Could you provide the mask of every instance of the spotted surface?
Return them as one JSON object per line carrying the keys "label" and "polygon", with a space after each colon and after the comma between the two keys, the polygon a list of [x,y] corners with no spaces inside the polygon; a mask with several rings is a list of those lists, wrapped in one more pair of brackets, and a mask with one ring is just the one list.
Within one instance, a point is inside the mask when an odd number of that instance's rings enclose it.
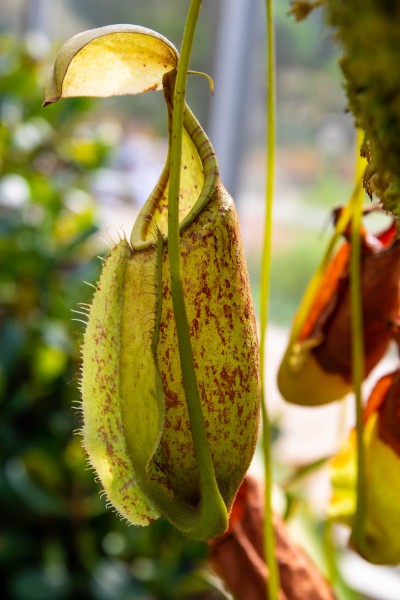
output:
{"label": "spotted surface", "polygon": [[[83,394],[85,446],[110,500],[133,523],[144,524],[157,515],[146,503],[146,479],[157,481],[173,502],[176,497],[195,508],[199,500],[199,477],[183,386],[170,288],[167,249],[158,265],[156,247],[134,252],[124,240],[113,251],[106,263],[93,302],[83,350]],[[219,488],[229,508],[252,459],[258,433],[260,400],[259,359],[256,326],[236,214],[232,200],[219,183],[210,204],[183,233],[181,247],[184,289],[196,370],[207,434]],[[161,303],[157,357],[162,386],[161,402],[156,393],[156,374],[152,343],[157,303]],[[157,489],[152,487],[151,504],[158,506]],[[157,268],[162,269],[161,288],[157,287]]]}
{"label": "spotted surface", "polygon": [[[126,241],[121,241],[114,249],[105,263],[93,300],[83,346],[82,404],[84,421],[83,434],[85,447],[91,464],[95,469],[103,485],[108,499],[123,516],[135,524],[145,525],[158,516],[139,487],[126,442],[120,404],[121,390],[120,376],[121,372],[120,352],[121,348],[121,332],[125,270],[132,251]],[[137,422],[136,429],[141,426]]]}
{"label": "spotted surface", "polygon": [[[206,427],[217,480],[225,501],[229,506],[247,470],[254,452],[259,423],[260,393],[258,346],[254,313],[236,213],[232,200],[219,182],[209,207],[184,231],[181,240],[181,250],[185,297],[196,369]],[[165,252],[163,263],[162,313],[157,354],[166,402],[165,425],[156,460],[162,463],[172,488],[189,502],[196,503],[199,499],[197,467],[183,388],[169,280],[168,257]]]}

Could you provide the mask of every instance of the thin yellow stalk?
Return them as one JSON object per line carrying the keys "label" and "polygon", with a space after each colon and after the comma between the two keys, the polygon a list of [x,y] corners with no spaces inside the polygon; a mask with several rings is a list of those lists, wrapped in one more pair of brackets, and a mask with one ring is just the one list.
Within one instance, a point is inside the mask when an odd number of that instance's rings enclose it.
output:
{"label": "thin yellow stalk", "polygon": [[362,383],[364,376],[364,350],[363,327],[363,314],[361,280],[361,237],[363,202],[364,194],[362,184],[363,165],[364,161],[360,158],[359,153],[361,142],[361,132],[358,132],[358,141],[357,148],[358,154],[356,170],[356,190],[354,196],[354,205],[352,223],[350,275],[351,275],[351,295],[352,329],[353,381],[354,388],[356,412],[357,456],[356,512],[354,520],[352,534],[358,546],[362,549],[363,541],[365,510],[365,494],[366,490],[365,467],[365,459],[363,433]]}
{"label": "thin yellow stalk", "polygon": [[266,205],[261,272],[260,299],[260,347],[263,427],[262,434],[265,477],[265,509],[264,546],[269,575],[268,580],[268,600],[279,600],[279,576],[275,553],[275,534],[273,524],[272,491],[273,477],[271,449],[271,429],[265,394],[265,378],[264,373],[267,337],[267,329],[269,318],[269,300],[272,254],[272,227],[274,188],[275,161],[275,51],[273,5],[272,0],[266,0],[267,59],[267,108],[267,137],[266,150],[267,154],[266,175]]}

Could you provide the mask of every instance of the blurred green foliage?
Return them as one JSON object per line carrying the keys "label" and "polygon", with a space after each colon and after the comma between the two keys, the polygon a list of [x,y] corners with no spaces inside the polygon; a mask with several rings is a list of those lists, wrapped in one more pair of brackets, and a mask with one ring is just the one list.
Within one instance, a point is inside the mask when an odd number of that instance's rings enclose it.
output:
{"label": "blurred green foliage", "polygon": [[1,508],[0,545],[0,569],[4,598],[15,600],[99,599],[104,600],[199,598],[221,598],[200,572],[206,553],[205,545],[185,540],[166,523],[160,521],[145,529],[130,527],[106,508],[93,474],[87,468],[79,437],[72,432],[81,426],[71,404],[79,399],[79,347],[84,325],[72,320],[71,308],[76,308],[78,302],[90,302],[91,290],[82,280],[93,281],[98,277],[99,261],[92,258],[96,252],[96,205],[90,194],[90,182],[95,170],[107,158],[108,144],[91,123],[93,102],[87,99],[62,102],[44,111],[41,107],[41,86],[43,66],[26,47],[4,37],[0,41],[0,395],[2,417],[0,423],[1,450],[0,495]]}

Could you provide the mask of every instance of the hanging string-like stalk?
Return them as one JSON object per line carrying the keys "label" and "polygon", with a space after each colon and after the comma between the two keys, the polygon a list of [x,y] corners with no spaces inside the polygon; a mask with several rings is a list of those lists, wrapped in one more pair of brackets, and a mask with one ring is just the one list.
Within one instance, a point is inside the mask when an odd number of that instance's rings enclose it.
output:
{"label": "hanging string-like stalk", "polygon": [[206,500],[211,510],[207,511],[203,505],[202,515],[206,521],[215,517],[227,526],[228,517],[225,505],[219,491],[215,476],[211,453],[209,448],[195,369],[184,296],[180,257],[179,206],[180,178],[182,145],[183,118],[185,103],[186,83],[191,52],[197,20],[201,5],[201,0],[192,0],[189,9],[186,21],[175,86],[173,107],[171,145],[170,150],[170,175],[168,199],[168,246],[171,283],[171,290],[177,333],[178,343],[186,400],[189,414],[195,452],[199,467],[200,486],[202,501]]}
{"label": "hanging string-like stalk", "polygon": [[264,544],[266,561],[269,573],[268,582],[268,600],[279,600],[279,576],[275,553],[275,534],[273,525],[272,494],[273,475],[271,449],[271,429],[265,394],[265,379],[264,375],[268,321],[269,317],[269,301],[272,249],[272,228],[275,164],[275,50],[273,4],[272,0],[266,0],[267,59],[267,71],[266,75],[267,85],[267,137],[266,150],[267,154],[266,173],[266,205],[261,272],[260,311],[260,346],[263,426],[262,433],[265,477],[265,509]]}
{"label": "hanging string-like stalk", "polygon": [[352,346],[353,370],[353,381],[356,411],[357,459],[356,508],[352,534],[359,548],[363,548],[364,538],[365,498],[366,494],[365,463],[363,432],[362,382],[364,377],[364,352],[361,278],[361,237],[363,202],[364,193],[362,183],[362,179],[365,162],[360,156],[360,148],[362,140],[362,133],[358,131],[358,141],[357,148],[358,154],[356,166],[356,180],[355,191],[353,195],[353,204],[350,269],[351,281]]}
{"label": "hanging string-like stalk", "polygon": [[[362,314],[361,271],[361,237],[363,202],[363,192],[362,179],[365,167],[365,160],[361,158],[360,153],[362,142],[362,132],[357,131],[357,151],[355,174],[355,187],[346,209],[349,215],[346,219],[346,224],[351,220],[352,227],[351,240],[351,253],[350,264],[351,290],[352,338],[352,372],[355,397],[356,416],[357,452],[356,512],[354,518],[352,535],[358,547],[362,549],[364,541],[365,497],[366,490],[365,467],[365,458],[363,438],[363,416],[361,387],[364,375],[363,319]],[[327,522],[325,533],[325,554],[327,562],[329,579],[332,585],[336,584],[338,579],[338,572],[332,538],[332,524]]]}

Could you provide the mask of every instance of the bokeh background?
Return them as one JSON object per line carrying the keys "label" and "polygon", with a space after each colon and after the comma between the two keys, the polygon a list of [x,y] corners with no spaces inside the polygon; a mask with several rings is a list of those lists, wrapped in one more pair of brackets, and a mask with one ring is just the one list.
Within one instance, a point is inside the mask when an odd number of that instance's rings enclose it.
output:
{"label": "bokeh background", "polygon": [[[79,352],[84,326],[76,312],[79,302],[90,302],[92,289],[83,282],[95,282],[101,269],[98,255],[104,257],[122,230],[129,235],[136,215],[161,171],[167,148],[165,113],[161,94],[104,100],[74,99],[41,109],[41,86],[60,44],[80,30],[112,23],[135,23],[156,29],[180,46],[188,0],[0,0],[0,503],[0,573],[4,598],[12,600],[140,600],[192,598],[217,599],[228,597],[217,578],[206,568],[207,545],[188,541],[161,520],[146,528],[129,527],[105,506],[74,431],[81,425],[72,405],[79,401]],[[335,549],[327,545],[322,509],[329,494],[326,478],[304,464],[319,464],[340,444],[342,424],[353,419],[350,405],[312,411],[284,407],[273,382],[290,323],[306,284],[318,262],[328,236],[330,210],[346,200],[351,191],[354,158],[352,118],[348,116],[337,60],[339,53],[318,11],[300,25],[288,16],[289,0],[276,2],[277,82],[278,91],[276,199],[274,222],[274,251],[268,362],[268,389],[275,436],[276,505],[288,518],[294,534],[327,573]],[[259,0],[205,0],[197,31],[191,67],[214,76],[216,93],[212,97],[204,78],[189,77],[188,101],[215,144],[224,182],[237,202],[257,309],[265,168],[265,41],[263,3]],[[400,599],[399,572],[371,567],[350,553],[338,552],[340,598]],[[257,455],[252,469],[262,477]]]}

